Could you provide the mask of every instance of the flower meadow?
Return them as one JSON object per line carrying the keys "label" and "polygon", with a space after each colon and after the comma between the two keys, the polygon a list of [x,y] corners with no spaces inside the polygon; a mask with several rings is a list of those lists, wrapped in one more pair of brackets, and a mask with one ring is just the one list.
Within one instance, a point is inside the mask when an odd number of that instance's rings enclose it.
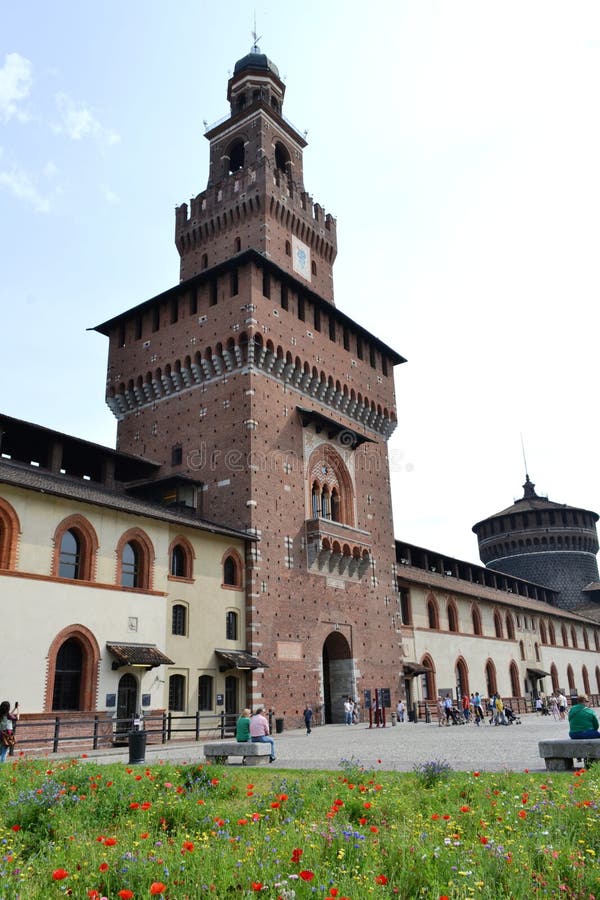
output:
{"label": "flower meadow", "polygon": [[149,766],[99,765],[90,760],[44,760],[8,760],[0,769],[3,799],[1,820],[2,862],[1,900],[72,897],[81,900],[190,900],[203,897],[287,900],[362,900],[366,898],[558,898],[600,899],[600,767],[568,773],[455,773],[440,761],[407,774],[368,770],[353,759],[335,772],[306,771],[164,763]]}

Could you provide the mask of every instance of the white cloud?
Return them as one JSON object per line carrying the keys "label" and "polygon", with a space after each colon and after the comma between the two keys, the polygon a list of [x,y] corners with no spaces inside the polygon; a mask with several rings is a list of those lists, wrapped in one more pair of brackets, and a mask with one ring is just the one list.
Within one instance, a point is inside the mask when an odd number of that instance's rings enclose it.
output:
{"label": "white cloud", "polygon": [[27,120],[28,116],[19,106],[19,102],[29,96],[32,80],[32,65],[29,60],[17,53],[11,53],[6,56],[4,65],[0,70],[0,116],[6,121],[14,117],[21,121]]}
{"label": "white cloud", "polygon": [[[25,201],[33,206],[33,208],[40,212],[47,212],[51,209],[49,200],[41,195],[29,175],[20,166],[14,165],[9,168],[0,169],[0,188],[4,188],[16,197]],[[0,148],[0,160],[2,156],[2,148]]]}
{"label": "white cloud", "polygon": [[55,101],[60,114],[61,121],[53,127],[57,133],[63,133],[74,140],[81,140],[89,137],[97,140],[106,145],[111,146],[120,141],[120,136],[115,132],[102,126],[87,106],[82,102],[77,102],[66,94],[60,93],[55,95]]}
{"label": "white cloud", "polygon": [[118,194],[109,188],[101,184],[100,189],[104,198],[108,204],[113,205],[120,203],[120,198]]}

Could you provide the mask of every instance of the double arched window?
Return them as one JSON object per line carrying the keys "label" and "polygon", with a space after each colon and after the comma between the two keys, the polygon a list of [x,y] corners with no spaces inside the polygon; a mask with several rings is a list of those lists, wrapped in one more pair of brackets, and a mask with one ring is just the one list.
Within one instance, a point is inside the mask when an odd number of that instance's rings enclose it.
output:
{"label": "double arched window", "polygon": [[339,454],[330,445],[322,445],[314,451],[309,462],[310,491],[311,499],[310,518],[315,519],[320,518],[352,526],[354,525],[354,506],[352,482],[347,468]]}

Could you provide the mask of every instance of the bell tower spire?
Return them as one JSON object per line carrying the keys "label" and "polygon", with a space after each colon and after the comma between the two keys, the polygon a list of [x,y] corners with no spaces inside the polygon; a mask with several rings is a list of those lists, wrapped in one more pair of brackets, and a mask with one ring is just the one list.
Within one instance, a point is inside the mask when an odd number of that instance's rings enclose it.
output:
{"label": "bell tower spire", "polygon": [[236,62],[226,90],[230,109],[229,116],[208,129],[204,136],[211,142],[207,189],[176,210],[176,244],[181,257],[180,278],[185,281],[230,259],[233,253],[255,250],[292,276],[303,288],[315,292],[326,301],[333,302],[333,265],[337,252],[336,222],[305,190],[303,176],[303,151],[307,144],[305,137],[282,115],[285,88],[277,67],[260,49],[255,26],[251,51]]}

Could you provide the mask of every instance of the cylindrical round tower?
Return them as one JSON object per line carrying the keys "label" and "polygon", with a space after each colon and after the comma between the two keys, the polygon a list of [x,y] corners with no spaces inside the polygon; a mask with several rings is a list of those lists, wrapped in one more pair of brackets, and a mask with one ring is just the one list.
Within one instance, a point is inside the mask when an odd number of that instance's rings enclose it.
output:
{"label": "cylindrical round tower", "polygon": [[595,512],[554,502],[536,494],[534,485],[527,474],[523,497],[507,508],[475,524],[472,529],[477,536],[481,561],[489,568],[541,584],[559,592],[558,605],[566,609],[573,609],[588,600],[582,589],[599,579],[596,554],[599,548],[596,526],[599,517]]}

